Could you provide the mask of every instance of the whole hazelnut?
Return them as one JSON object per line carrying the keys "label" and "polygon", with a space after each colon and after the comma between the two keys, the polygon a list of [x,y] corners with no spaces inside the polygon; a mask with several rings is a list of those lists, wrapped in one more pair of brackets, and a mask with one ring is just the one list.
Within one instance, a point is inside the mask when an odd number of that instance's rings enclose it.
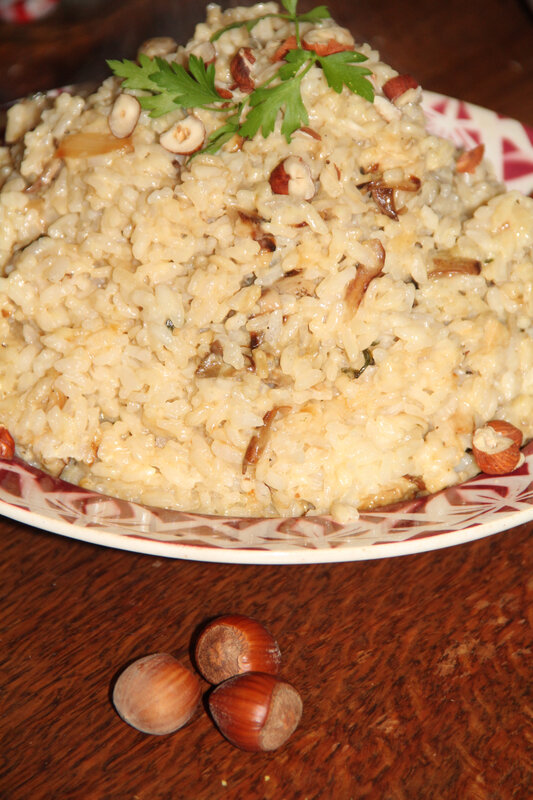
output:
{"label": "whole hazelnut", "polygon": [[159,735],[171,733],[184,726],[193,715],[199,702],[201,691],[199,679],[171,655],[164,653],[156,653],[139,659],[131,664],[119,675],[113,690],[113,703],[120,717],[126,722],[141,732]]}
{"label": "whole hazelnut", "polygon": [[281,661],[280,649],[272,634],[259,622],[248,616],[236,614],[227,614],[214,619],[204,627],[197,639],[195,649],[195,659],[197,667],[205,679],[213,684],[217,684],[237,674],[253,671],[275,674],[279,672]]}
{"label": "whole hazelnut", "polygon": [[300,695],[292,685],[273,675],[256,672],[250,672],[235,676],[220,684],[214,689],[209,698],[209,709],[214,720],[221,733],[233,744],[241,749],[251,751],[272,751],[284,744],[298,726],[301,718],[303,705]]}

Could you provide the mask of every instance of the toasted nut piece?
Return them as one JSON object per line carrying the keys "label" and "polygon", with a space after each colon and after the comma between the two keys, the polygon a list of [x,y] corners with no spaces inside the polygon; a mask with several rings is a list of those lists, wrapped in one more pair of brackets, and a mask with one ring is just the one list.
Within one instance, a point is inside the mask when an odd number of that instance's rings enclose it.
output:
{"label": "toasted nut piece", "polygon": [[291,35],[278,47],[271,59],[273,63],[284,59],[288,52],[292,50],[297,49],[298,45],[297,40],[295,35]]}
{"label": "toasted nut piece", "polygon": [[401,74],[389,79],[383,86],[383,91],[386,97],[392,102],[405,93],[408,89],[415,88],[419,86],[418,82],[409,74]]}
{"label": "toasted nut piece", "polygon": [[212,42],[208,41],[204,41],[199,43],[192,47],[190,51],[187,54],[189,58],[192,55],[202,59],[205,64],[208,65],[214,62],[216,58],[216,49]]}
{"label": "toasted nut piece", "polygon": [[217,92],[221,98],[229,100],[233,98],[233,94],[228,88],[219,86],[215,86],[215,88]]}
{"label": "toasted nut piece", "polygon": [[120,139],[130,136],[133,132],[137,124],[141,110],[140,104],[135,96],[124,93],[119,94],[114,103],[108,118],[108,123],[111,133],[116,137]]}
{"label": "toasted nut piece", "polygon": [[153,37],[142,43],[138,50],[138,56],[142,54],[152,59],[156,57],[161,57],[176,52],[178,46],[175,40],[170,37]]}
{"label": "toasted nut piece", "polygon": [[510,439],[520,448],[523,442],[523,434],[517,427],[504,420],[492,420],[486,423],[487,425],[494,429],[497,433]]}
{"label": "toasted nut piece", "polygon": [[506,474],[511,472],[523,463],[524,458],[520,451],[522,436],[521,432],[514,426],[499,420],[493,420],[474,432],[472,444],[472,450],[476,463],[481,471],[490,475]]}
{"label": "toasted nut piece", "polygon": [[159,141],[164,148],[173,153],[185,155],[189,155],[197,151],[202,147],[205,140],[206,132],[205,127],[201,120],[193,115],[189,115],[183,120],[179,122],[161,135]]}
{"label": "toasted nut piece", "polygon": [[8,430],[4,427],[0,425],[0,458],[5,459],[9,459],[13,458],[15,451],[15,444],[13,439],[11,435]]}
{"label": "toasted nut piece", "polygon": [[288,195],[305,200],[309,200],[313,198],[315,194],[315,185],[309,168],[303,160],[295,156],[290,156],[283,161],[272,171],[269,181],[273,192],[277,194]]}
{"label": "toasted nut piece", "polygon": [[230,72],[238,88],[244,93],[249,94],[255,89],[255,83],[251,75],[253,65],[256,59],[251,49],[247,47],[244,47],[239,49],[230,62]]}
{"label": "toasted nut piece", "polygon": [[462,173],[473,173],[482,160],[484,155],[484,145],[480,144],[473,148],[462,153],[458,158],[456,162],[456,171]]}
{"label": "toasted nut piece", "polygon": [[313,51],[319,56],[326,56],[345,51],[350,51],[354,49],[354,42],[350,33],[345,29],[338,27],[318,27],[307,31],[302,39],[302,45],[304,49]]}

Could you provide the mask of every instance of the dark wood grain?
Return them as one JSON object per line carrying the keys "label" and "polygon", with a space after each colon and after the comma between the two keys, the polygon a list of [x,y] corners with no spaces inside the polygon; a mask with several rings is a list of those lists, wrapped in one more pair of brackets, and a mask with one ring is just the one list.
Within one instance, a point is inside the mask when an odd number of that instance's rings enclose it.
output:
{"label": "dark wood grain", "polygon": [[[388,560],[347,564],[285,567],[212,565],[168,560],[100,548],[44,533],[4,519],[0,521],[0,799],[5,800],[204,800],[261,798],[276,800],[419,800],[529,800],[533,795],[533,633],[532,525],[446,550]],[[194,631],[205,619],[229,611],[252,614],[266,623],[279,640],[284,660],[283,674],[299,688],[305,704],[301,726],[283,749],[268,755],[243,753],[225,742],[202,709],[185,730],[164,738],[143,735],[126,726],[114,712],[109,695],[114,676],[129,660],[163,649],[190,663],[189,646]],[[510,0],[383,2],[337,0],[329,5],[342,23],[351,27],[358,40],[370,40],[399,70],[414,74],[427,88],[476,102],[533,125],[533,28],[526,8]],[[60,13],[31,27],[0,26],[0,88],[3,101],[36,89],[102,76],[104,57],[131,56],[144,36],[171,32],[178,39],[189,35],[204,13],[201,4],[155,0],[101,3],[97,19]]]}

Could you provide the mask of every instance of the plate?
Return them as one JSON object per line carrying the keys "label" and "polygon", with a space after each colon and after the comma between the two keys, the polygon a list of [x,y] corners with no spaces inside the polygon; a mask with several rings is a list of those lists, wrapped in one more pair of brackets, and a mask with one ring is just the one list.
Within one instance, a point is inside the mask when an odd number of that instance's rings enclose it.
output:
{"label": "plate", "polygon": [[[208,562],[252,564],[293,564],[353,561],[391,557],[439,549],[485,537],[533,520],[533,441],[523,449],[525,463],[512,474],[497,477],[481,474],[466,482],[434,494],[362,514],[356,522],[344,526],[326,517],[273,518],[269,519],[218,517],[153,508],[88,491],[50,476],[18,459],[0,461],[0,514],[20,522],[77,540],[151,555]],[[424,104],[430,131],[468,149],[482,142],[499,178],[512,188],[528,194],[533,190],[533,130],[478,106],[425,91]]]}

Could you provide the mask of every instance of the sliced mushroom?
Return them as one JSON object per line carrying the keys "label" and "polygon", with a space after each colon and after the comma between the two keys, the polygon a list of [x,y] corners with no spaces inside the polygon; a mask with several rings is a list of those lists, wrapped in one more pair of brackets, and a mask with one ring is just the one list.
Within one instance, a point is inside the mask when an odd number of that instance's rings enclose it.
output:
{"label": "sliced mushroom", "polygon": [[63,166],[63,161],[58,158],[53,158],[46,166],[40,176],[35,179],[30,185],[26,187],[25,192],[29,194],[36,194],[42,189],[48,187],[55,179],[57,177]]}
{"label": "sliced mushroom", "polygon": [[266,413],[263,418],[263,426],[259,429],[259,433],[251,437],[243,458],[242,471],[244,474],[249,466],[256,465],[264,452],[267,445],[273,423],[279,416],[284,415],[290,411],[290,407],[286,406],[275,406]]}
{"label": "sliced mushroom", "polygon": [[264,331],[251,331],[250,334],[250,348],[252,351],[260,347],[264,339]]}
{"label": "sliced mushroom", "polygon": [[385,260],[385,251],[381,242],[377,239],[373,239],[368,242],[372,247],[377,256],[376,263],[373,267],[368,267],[361,264],[357,265],[356,276],[348,283],[345,293],[345,302],[351,316],[357,311],[368,288],[372,280],[381,275]]}
{"label": "sliced mushroom", "polygon": [[443,255],[433,257],[434,267],[428,273],[429,278],[448,277],[457,274],[479,275],[481,272],[481,262],[476,259],[458,256]]}
{"label": "sliced mushroom", "polygon": [[316,281],[302,277],[301,270],[294,270],[287,273],[276,281],[272,286],[281,294],[288,294],[297,297],[310,296],[314,295],[316,286]]}
{"label": "sliced mushroom", "polygon": [[314,295],[317,283],[315,280],[303,278],[301,274],[301,270],[295,270],[287,273],[276,281],[269,287],[265,288],[258,302],[259,310],[261,314],[269,313],[282,307],[281,295],[288,295],[297,298]]}
{"label": "sliced mushroom", "polygon": [[300,158],[296,156],[289,156],[277,165],[271,174],[269,180],[272,191],[276,194],[287,195],[300,199],[306,200],[310,200],[314,197],[316,189],[309,166]]}
{"label": "sliced mushroom", "polygon": [[193,115],[189,115],[183,120],[177,123],[171,128],[163,133],[160,137],[159,141],[162,146],[169,151],[176,154],[189,155],[200,150],[204,143],[206,135],[205,127],[202,121],[197,117]]}
{"label": "sliced mushroom", "polygon": [[382,178],[376,178],[358,185],[357,188],[361,191],[369,192],[378,208],[380,212],[392,219],[398,220],[399,211],[396,207],[395,200],[395,191],[400,190],[410,192],[415,192],[419,190],[421,185],[420,179],[415,176],[410,176],[395,185],[389,185],[383,182]]}
{"label": "sliced mushroom", "polygon": [[232,59],[230,63],[230,72],[238,88],[244,93],[249,94],[254,91],[255,83],[251,75],[252,69],[256,59],[250,47],[242,47],[237,52]]}
{"label": "sliced mushroom", "polygon": [[238,213],[239,219],[249,228],[251,236],[259,245],[262,253],[276,251],[276,241],[273,235],[262,230],[262,223],[266,221],[261,217],[257,215],[248,213],[240,210]]}
{"label": "sliced mushroom", "polygon": [[141,107],[137,98],[130,94],[120,93],[114,103],[108,118],[108,123],[111,133],[117,138],[122,139],[130,136],[133,132],[137,124],[141,111]]}
{"label": "sliced mushroom", "polygon": [[214,340],[211,345],[209,353],[204,357],[195,371],[195,375],[198,377],[204,378],[219,377],[224,367],[223,354],[223,349],[219,340]]}
{"label": "sliced mushroom", "polygon": [[373,199],[380,212],[392,219],[398,220],[398,213],[395,204],[394,188],[385,185],[380,182],[377,182],[371,187],[370,192]]}

